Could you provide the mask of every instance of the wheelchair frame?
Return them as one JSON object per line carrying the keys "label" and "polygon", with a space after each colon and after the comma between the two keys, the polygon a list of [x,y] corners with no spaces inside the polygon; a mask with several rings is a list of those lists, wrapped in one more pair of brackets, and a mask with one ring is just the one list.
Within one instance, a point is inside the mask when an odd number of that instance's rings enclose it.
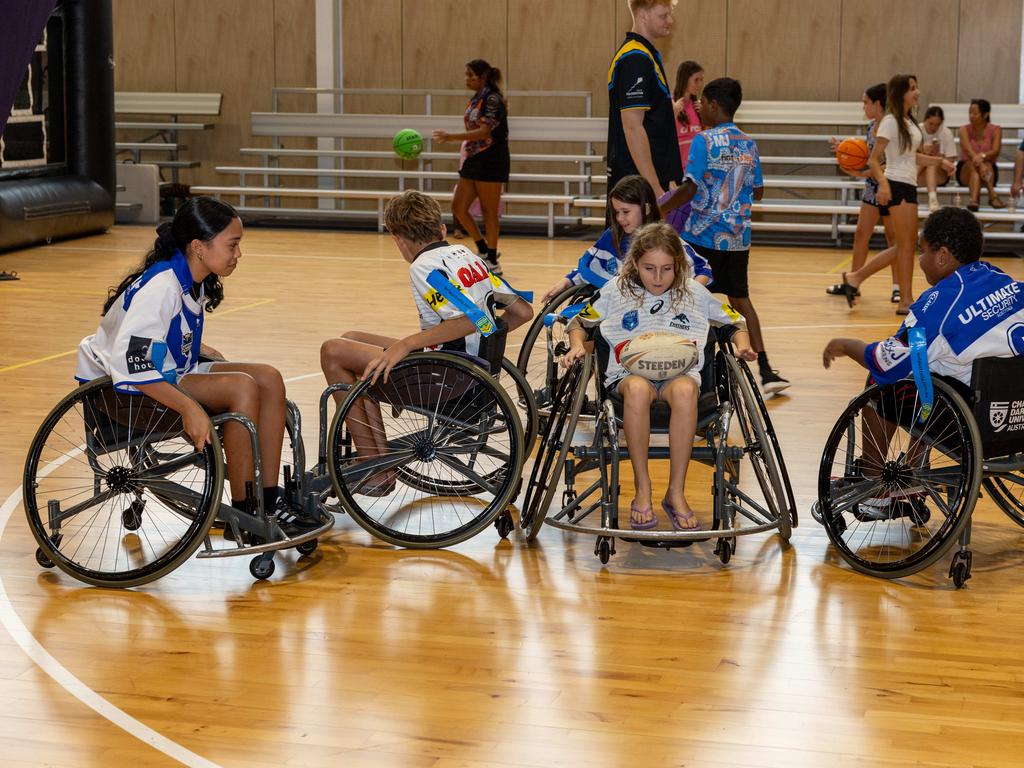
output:
{"label": "wheelchair frame", "polygon": [[[531,541],[544,523],[573,533],[596,534],[595,554],[604,565],[615,552],[614,538],[660,548],[689,546],[695,542],[716,539],[715,552],[724,565],[731,559],[739,536],[774,530],[787,542],[798,520],[789,479],[775,433],[748,367],[725,350],[717,354],[723,367],[714,386],[719,399],[714,413],[699,420],[696,431],[704,431],[707,446],[694,446],[691,459],[715,468],[712,529],[695,531],[635,530],[618,527],[619,461],[628,458],[628,449],[618,443],[619,420],[610,399],[603,396],[594,420],[594,435],[588,444],[575,444],[575,435],[582,418],[586,387],[593,372],[594,353],[589,353],[556,382],[524,504],[521,525]],[[767,507],[740,488],[740,465],[744,456],[751,458]],[[557,478],[564,473],[565,488],[559,511],[549,514]],[[728,445],[728,434],[733,417],[739,421],[745,441],[743,446]],[[597,469],[599,477],[580,493],[574,488],[577,474]],[[661,459],[670,457],[668,447],[649,447],[648,458]],[[602,512],[599,527],[582,523],[598,509]],[[753,523],[748,526],[736,526],[738,519]]]}
{"label": "wheelchair frame", "polygon": [[[251,420],[238,413],[222,413],[211,418],[211,442],[201,454],[194,452],[178,454],[164,464],[156,444],[183,436],[183,431],[171,432],[149,423],[141,435],[132,433],[132,423],[121,423],[115,416],[91,403],[89,413],[83,413],[85,444],[75,446],[64,435],[60,438],[74,447],[57,451],[59,458],[49,463],[56,468],[84,453],[90,473],[93,496],[62,511],[60,499],[45,499],[45,516],[36,492],[41,482],[52,470],[38,467],[43,452],[67,413],[99,395],[108,407],[105,391],[109,390],[114,403],[127,402],[130,422],[133,402],[157,415],[158,422],[166,417],[180,422],[180,415],[140,393],[117,393],[107,376],[77,388],[58,403],[43,422],[31,445],[24,470],[23,497],[27,520],[37,544],[36,561],[44,568],[56,566],[75,578],[98,586],[127,587],[148,583],[172,571],[203,546],[198,558],[223,557],[255,553],[249,571],[258,579],[270,578],[274,570],[273,552],[295,546],[304,555],[316,549],[316,539],[334,525],[333,516],[319,515],[320,527],[290,539],[263,507],[262,495],[251,492],[263,484],[257,431]],[[131,494],[136,497],[120,514],[121,540],[145,527],[146,492],[180,518],[193,520],[182,537],[145,567],[126,571],[91,568],[81,564],[61,551],[65,522],[118,496]],[[217,428],[231,421],[241,424],[250,433],[254,472],[252,484],[246,483],[251,515],[220,503],[225,467]],[[213,475],[200,494],[168,479],[190,465],[198,468],[200,461]],[[304,462],[300,435],[301,423],[297,408],[289,400],[286,411],[286,423],[293,450],[293,461]],[[216,518],[234,533],[234,547],[215,547],[209,532]],[[98,458],[126,453],[118,465],[105,470]],[[101,435],[104,428],[115,430],[109,446]],[[152,520],[155,536],[164,537],[157,521]],[[104,536],[109,534],[110,511],[107,523],[99,526]],[[255,545],[245,542],[251,535],[264,541]]]}
{"label": "wheelchair frame", "polygon": [[[897,431],[903,429],[910,435],[907,446],[893,449],[894,437],[888,441],[880,476],[868,479],[861,470],[861,459],[856,455],[858,420],[883,397],[883,389],[872,384],[850,402],[833,427],[824,447],[819,472],[818,499],[810,510],[844,560],[859,572],[878,577],[894,579],[917,573],[942,558],[955,543],[959,545],[951,560],[948,575],[958,590],[970,579],[973,557],[970,547],[973,512],[982,488],[1011,520],[1024,528],[1024,501],[1010,492],[1004,481],[1013,478],[1013,484],[1024,487],[1024,436],[1012,451],[994,456],[983,440],[974,413],[978,403],[991,399],[984,386],[990,379],[976,370],[972,387],[976,405],[972,408],[955,389],[940,379],[933,379],[935,402],[926,421],[920,420],[921,404],[913,379],[906,379],[891,386],[913,386],[915,393],[910,426],[892,423],[881,414],[877,417]],[[864,512],[860,505],[879,490],[887,492],[911,487],[923,487],[923,492],[904,501],[894,496],[884,514]],[[884,554],[887,550],[878,543],[889,539],[889,533],[902,533],[900,527],[908,529],[902,537],[907,543],[919,542],[921,546],[902,559],[882,561],[875,553]],[[931,421],[946,411],[956,434],[929,441],[925,439]],[[936,470],[929,457],[937,451],[947,457],[951,466]],[[934,532],[928,527],[934,516],[925,500],[930,499],[942,516]],[[855,547],[854,536],[862,525],[870,526],[860,538],[870,548]],[[921,467],[915,467],[915,450],[922,456]],[[1012,359],[1018,367],[1024,371],[1024,358]],[[842,477],[833,476],[838,465],[843,469]],[[842,461],[837,461],[838,451],[846,451]]]}

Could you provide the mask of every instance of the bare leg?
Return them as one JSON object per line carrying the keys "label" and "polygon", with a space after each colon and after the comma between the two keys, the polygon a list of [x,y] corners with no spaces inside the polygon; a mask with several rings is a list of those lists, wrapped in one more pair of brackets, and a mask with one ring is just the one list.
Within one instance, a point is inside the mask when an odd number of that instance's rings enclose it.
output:
{"label": "bare leg", "polygon": [[478,195],[474,181],[460,178],[457,183],[453,197],[452,208],[453,215],[462,226],[469,237],[475,241],[481,239],[481,234],[475,220],[468,210]]}
{"label": "bare leg", "polygon": [[[235,371],[185,375],[179,385],[211,413],[236,412],[248,417],[259,429],[261,397],[257,381],[248,373]],[[249,432],[236,421],[225,423],[223,445],[227,461],[227,471],[232,498],[238,500],[245,498],[245,483],[253,481],[253,462]],[[275,486],[278,468],[274,466],[273,476]],[[279,453],[281,441],[281,432],[277,437]]]}
{"label": "bare leg", "polygon": [[863,202],[860,207],[855,233],[851,261],[851,271],[859,270],[865,263],[869,250],[871,237],[873,236],[873,230],[877,223],[879,218],[889,218],[881,217],[877,207]]}
{"label": "bare leg", "polygon": [[756,352],[760,353],[765,351],[759,320],[756,310],[749,297],[735,297],[729,296],[729,302],[745,319],[752,349]]}
{"label": "bare leg", "polygon": [[647,514],[634,518],[635,523],[648,523],[653,518],[652,501],[652,489],[648,466],[648,449],[650,441],[650,408],[656,397],[655,389],[647,380],[634,375],[628,375],[617,385],[624,402],[623,417],[626,440],[634,476],[635,493],[631,506],[641,510],[650,510]]}
{"label": "bare leg", "polygon": [[677,524],[684,528],[697,528],[699,523],[685,497],[685,482],[692,451],[692,445],[696,430],[697,416],[697,400],[699,396],[699,387],[691,376],[683,375],[667,383],[660,393],[660,399],[668,403],[671,409],[669,432],[670,454],[670,473],[669,484],[665,499],[675,511]]}
{"label": "bare leg", "polygon": [[978,205],[980,197],[980,191],[981,179],[972,163],[968,161],[962,167],[959,179],[963,185],[968,187],[969,191],[969,200],[972,205]]}
{"label": "bare leg", "polygon": [[475,186],[483,213],[487,245],[489,249],[496,249],[498,244],[500,225],[500,198],[503,185],[499,182],[488,182],[476,181]]}
{"label": "bare leg", "polygon": [[916,204],[910,203],[903,203],[890,208],[890,215],[892,219],[896,237],[896,260],[897,282],[900,286],[901,298],[897,311],[904,312],[908,309],[913,300],[912,280],[913,276],[914,252],[917,239],[918,209]]}
{"label": "bare leg", "polygon": [[[893,225],[891,216],[880,217],[882,221],[887,247],[893,247],[896,241],[895,230]],[[890,264],[891,277],[893,285],[897,285],[897,275],[895,263]]]}

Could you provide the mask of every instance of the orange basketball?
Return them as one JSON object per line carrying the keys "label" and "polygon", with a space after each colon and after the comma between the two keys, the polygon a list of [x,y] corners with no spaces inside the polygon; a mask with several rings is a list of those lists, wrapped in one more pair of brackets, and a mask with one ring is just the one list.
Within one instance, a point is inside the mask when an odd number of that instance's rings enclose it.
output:
{"label": "orange basketball", "polygon": [[836,149],[836,160],[841,169],[848,171],[862,170],[868,165],[869,152],[866,140],[859,138],[848,138],[840,142]]}

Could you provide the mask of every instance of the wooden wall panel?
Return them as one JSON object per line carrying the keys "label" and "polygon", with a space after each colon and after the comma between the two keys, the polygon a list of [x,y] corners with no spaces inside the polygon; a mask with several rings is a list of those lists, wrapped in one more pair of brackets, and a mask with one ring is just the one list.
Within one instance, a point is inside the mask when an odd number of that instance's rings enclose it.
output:
{"label": "wooden wall panel", "polygon": [[972,98],[985,98],[994,103],[1017,103],[1019,98],[1021,23],[1022,3],[1018,0],[960,0],[958,63],[956,101],[967,102]]}
{"label": "wooden wall panel", "polygon": [[275,65],[274,46],[274,0],[219,0],[215,4],[204,0],[175,0],[175,38],[177,46],[177,84],[180,91],[219,92],[223,94],[221,115],[212,131],[187,136],[190,157],[202,160],[202,169],[190,177],[205,180],[236,183],[237,177],[218,176],[213,170],[216,165],[242,163],[238,148],[248,145],[266,145],[266,140],[254,141],[250,134],[250,116],[253,111],[270,110]]}
{"label": "wooden wall panel", "polygon": [[726,75],[727,7],[725,0],[680,0],[675,9],[673,35],[661,46],[671,87],[675,85],[675,71],[681,62],[690,59],[697,61],[704,67],[706,80]]}
{"label": "wooden wall panel", "polygon": [[[912,73],[917,75],[921,91],[921,107],[933,102],[955,100],[957,67],[956,58],[960,0],[917,0],[913,2],[894,2],[890,0],[847,0],[843,6],[839,99],[844,100],[858,100],[867,86],[886,81],[895,73]],[[1019,22],[1016,31],[1019,38],[1020,28]]]}
{"label": "wooden wall panel", "polygon": [[729,0],[727,40],[727,74],[743,83],[744,98],[754,100],[837,100],[836,84],[839,67],[839,30],[842,6],[841,0]]}
{"label": "wooden wall panel", "polygon": [[174,5],[163,0],[113,0],[113,23],[115,66],[114,73],[115,91],[139,91],[172,92],[176,90],[175,69]]}

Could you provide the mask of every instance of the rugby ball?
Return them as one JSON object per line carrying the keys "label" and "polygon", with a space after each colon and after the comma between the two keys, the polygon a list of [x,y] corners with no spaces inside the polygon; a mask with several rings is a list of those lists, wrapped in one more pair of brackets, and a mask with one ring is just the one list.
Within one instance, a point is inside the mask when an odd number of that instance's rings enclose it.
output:
{"label": "rugby ball", "polygon": [[671,332],[663,331],[653,331],[641,334],[617,346],[615,351],[617,360],[626,371],[652,381],[662,381],[687,373],[699,360],[699,351],[694,341]]}

